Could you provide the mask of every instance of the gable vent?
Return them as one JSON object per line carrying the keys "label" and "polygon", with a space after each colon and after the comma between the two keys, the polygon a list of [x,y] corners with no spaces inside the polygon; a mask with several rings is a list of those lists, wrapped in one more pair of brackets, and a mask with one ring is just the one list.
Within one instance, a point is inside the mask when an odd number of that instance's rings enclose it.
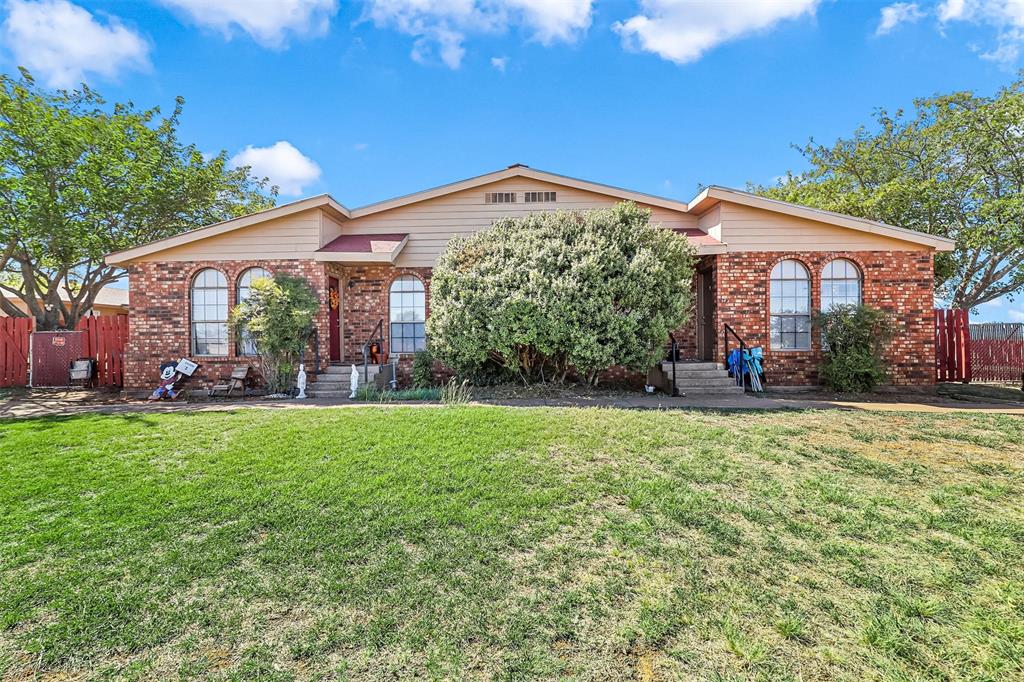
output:
{"label": "gable vent", "polygon": [[485,203],[490,204],[499,204],[516,203],[516,192],[489,192],[485,194]]}
{"label": "gable vent", "polygon": [[525,203],[541,203],[556,202],[556,192],[552,191],[532,191],[528,192],[525,192]]}

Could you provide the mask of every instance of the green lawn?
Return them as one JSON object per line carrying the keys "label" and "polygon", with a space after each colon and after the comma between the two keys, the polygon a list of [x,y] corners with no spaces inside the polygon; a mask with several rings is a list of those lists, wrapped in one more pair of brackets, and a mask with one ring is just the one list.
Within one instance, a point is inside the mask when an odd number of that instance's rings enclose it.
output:
{"label": "green lawn", "polygon": [[583,409],[517,409],[464,406],[92,416],[0,422],[0,678],[196,679],[575,678],[588,679],[1004,679],[1024,677],[1024,419],[1007,416],[950,416],[836,412],[747,413],[647,412]]}

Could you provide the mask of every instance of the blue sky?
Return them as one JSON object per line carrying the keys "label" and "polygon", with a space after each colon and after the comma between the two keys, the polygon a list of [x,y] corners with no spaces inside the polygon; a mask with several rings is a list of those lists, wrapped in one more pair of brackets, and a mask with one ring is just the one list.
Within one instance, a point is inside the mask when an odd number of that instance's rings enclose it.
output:
{"label": "blue sky", "polygon": [[[518,163],[688,201],[701,183],[743,187],[747,182],[764,183],[803,163],[790,145],[813,138],[828,142],[869,121],[875,107],[906,108],[914,97],[966,88],[988,94],[1015,78],[1024,36],[1024,0],[956,0],[885,3],[811,0],[735,0],[728,2],[673,0],[371,0],[361,4],[329,0],[136,0],[128,1],[9,0],[4,4],[0,40],[6,70],[25,63],[46,84],[69,87],[84,79],[110,99],[170,109],[177,94],[187,98],[181,136],[209,152],[222,151],[268,175],[282,187],[282,201],[327,191],[347,206],[356,206]],[[981,308],[981,319],[1024,319],[1024,304],[1003,302]]]}

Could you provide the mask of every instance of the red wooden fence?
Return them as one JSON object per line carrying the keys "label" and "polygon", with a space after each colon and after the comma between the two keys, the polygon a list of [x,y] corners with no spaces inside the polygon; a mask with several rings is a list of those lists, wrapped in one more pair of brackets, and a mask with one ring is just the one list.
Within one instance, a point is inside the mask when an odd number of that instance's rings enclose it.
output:
{"label": "red wooden fence", "polygon": [[26,386],[28,382],[29,337],[32,329],[32,319],[25,317],[0,317],[0,387]]}
{"label": "red wooden fence", "polygon": [[[75,331],[84,332],[82,356],[94,358],[96,362],[96,386],[123,386],[124,363],[124,352],[128,336],[128,315],[84,317],[78,323]],[[26,317],[0,317],[0,387],[27,386],[29,382],[29,361],[30,337],[33,327],[33,319]],[[45,343],[40,348],[46,348]]]}
{"label": "red wooden fence", "polygon": [[970,325],[971,339],[972,375],[974,380],[985,382],[998,382],[1020,384],[1024,375],[1024,323],[982,323]]}
{"label": "red wooden fence", "polygon": [[96,384],[100,386],[123,386],[124,352],[128,337],[128,315],[114,315],[110,316],[82,317],[75,330],[86,332],[83,356],[96,358]]}
{"label": "red wooden fence", "polygon": [[960,309],[935,309],[936,380],[969,382],[972,376],[971,339],[968,311]]}

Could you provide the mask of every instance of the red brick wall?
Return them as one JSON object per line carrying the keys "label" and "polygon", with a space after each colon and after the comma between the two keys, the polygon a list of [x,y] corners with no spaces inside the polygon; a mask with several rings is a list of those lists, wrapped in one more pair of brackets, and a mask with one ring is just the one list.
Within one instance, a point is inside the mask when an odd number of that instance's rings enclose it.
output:
{"label": "red brick wall", "polygon": [[[716,268],[715,359],[721,358],[721,328],[729,322],[750,344],[764,346],[770,385],[816,385],[821,358],[819,334],[812,332],[812,351],[774,351],[769,345],[769,274],[776,261],[789,257],[802,261],[811,273],[812,307],[820,306],[820,272],[825,263],[840,256],[858,262],[864,274],[863,297],[866,304],[890,311],[897,331],[889,350],[893,384],[930,384],[934,382],[932,255],[927,252],[895,252],[814,253],[736,253],[704,258]],[[389,290],[392,280],[403,274],[417,275],[424,283],[429,316],[431,268],[399,268],[388,265],[344,266],[299,260],[170,262],[137,263],[129,268],[131,296],[131,323],[126,359],[126,388],[132,391],[156,385],[160,361],[190,356],[189,285],[194,274],[206,267],[218,268],[228,280],[229,308],[235,305],[237,278],[245,268],[256,266],[305,277],[325,301],[328,274],[338,277],[342,291],[342,356],[345,363],[362,363],[361,346],[369,338],[379,320],[384,319],[383,332],[387,349]],[[232,343],[229,356],[193,358],[202,365],[190,385],[211,385],[218,378],[226,377],[235,366],[254,359],[237,357]],[[677,335],[684,360],[696,357],[695,313]],[[642,383],[644,375],[614,368],[601,376],[604,382]],[[321,365],[329,363],[326,304],[319,315]],[[412,357],[403,357],[400,363],[401,377],[407,381]]]}
{"label": "red brick wall", "polygon": [[[306,278],[322,300],[326,301],[326,277],[323,264],[310,260],[146,262],[129,265],[130,311],[130,324],[125,366],[125,390],[134,391],[155,387],[159,380],[159,364],[164,361],[190,357],[201,365],[186,385],[191,387],[208,386],[230,375],[232,369],[245,363],[256,364],[257,358],[236,356],[235,343],[229,343],[229,355],[215,357],[191,356],[191,339],[189,289],[193,276],[205,267],[215,268],[225,275],[227,281],[229,311],[236,303],[236,280],[246,268],[257,266],[264,267],[272,273],[285,273]],[[322,366],[328,363],[327,308],[325,303],[316,321],[321,331],[319,342]]]}
{"label": "red brick wall", "polygon": [[846,258],[858,264],[863,274],[863,303],[890,312],[895,334],[887,352],[891,383],[905,385],[926,385],[934,383],[933,260],[930,251],[872,251],[868,252],[750,252],[723,254],[717,257],[717,297],[716,328],[718,332],[716,357],[722,357],[721,330],[726,322],[750,345],[761,345],[765,351],[765,366],[769,385],[813,385],[819,383],[818,368],[821,362],[820,334],[812,328],[812,349],[808,351],[778,351],[771,348],[769,334],[769,278],[771,270],[781,259],[792,258],[801,262],[808,268],[811,277],[812,309],[820,309],[820,278],[823,266],[832,259]]}

